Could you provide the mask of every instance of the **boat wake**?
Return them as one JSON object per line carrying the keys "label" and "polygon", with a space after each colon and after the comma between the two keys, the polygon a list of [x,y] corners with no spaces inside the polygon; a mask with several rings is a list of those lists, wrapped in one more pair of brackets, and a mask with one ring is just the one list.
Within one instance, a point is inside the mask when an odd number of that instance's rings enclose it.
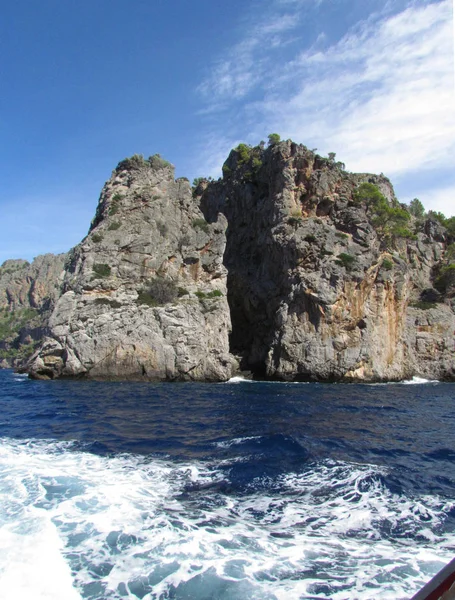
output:
{"label": "boat wake", "polygon": [[0,588],[14,590],[14,596],[51,600],[140,598],[146,600],[195,598],[291,600],[303,598],[360,599],[407,599],[453,556],[455,535],[444,525],[455,509],[454,502],[432,496],[408,497],[389,488],[386,470],[377,466],[353,464],[329,460],[304,464],[300,471],[253,478],[240,490],[235,487],[236,466],[247,458],[239,450],[257,445],[257,438],[247,437],[224,442],[235,454],[221,461],[182,463],[128,454],[100,456],[81,451],[73,443],[4,439],[0,452],[0,552],[7,559],[0,572]]}

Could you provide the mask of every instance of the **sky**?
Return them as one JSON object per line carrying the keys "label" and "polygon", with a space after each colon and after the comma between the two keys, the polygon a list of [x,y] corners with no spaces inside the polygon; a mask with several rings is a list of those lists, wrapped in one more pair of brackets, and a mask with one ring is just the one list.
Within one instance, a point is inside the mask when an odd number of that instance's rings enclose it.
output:
{"label": "sky", "polygon": [[393,182],[399,201],[408,203],[417,196],[427,208],[455,216],[455,124],[453,0],[250,0],[128,0],[17,0],[3,4],[0,20],[0,159],[2,178],[0,189],[0,263],[9,258],[31,259],[40,254],[66,252],[86,235],[103,185],[119,161],[136,153],[148,156],[157,152],[176,166],[176,177],[221,176],[221,167],[231,148],[242,142],[256,145],[273,131],[326,155],[332,151],[349,171],[383,173]]}

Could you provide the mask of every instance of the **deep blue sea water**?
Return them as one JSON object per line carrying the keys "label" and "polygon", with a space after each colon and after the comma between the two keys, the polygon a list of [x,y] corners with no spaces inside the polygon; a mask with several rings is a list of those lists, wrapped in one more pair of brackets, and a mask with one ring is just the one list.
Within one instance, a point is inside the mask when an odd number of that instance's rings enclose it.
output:
{"label": "deep blue sea water", "polygon": [[0,597],[17,600],[134,599],[168,599],[191,600],[408,599],[455,554],[455,385],[432,382],[414,384],[366,385],[291,384],[235,381],[224,384],[147,384],[70,381],[35,382],[9,371],[0,372]]}

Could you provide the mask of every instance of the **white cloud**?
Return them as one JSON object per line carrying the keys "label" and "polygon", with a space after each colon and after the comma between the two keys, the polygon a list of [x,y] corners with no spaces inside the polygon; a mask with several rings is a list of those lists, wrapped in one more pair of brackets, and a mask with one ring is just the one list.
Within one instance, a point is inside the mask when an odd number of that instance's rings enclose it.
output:
{"label": "white cloud", "polygon": [[262,36],[267,36],[280,33],[286,32],[295,27],[296,25],[295,15],[291,14],[285,14],[278,18],[260,23],[256,29],[255,38]]}
{"label": "white cloud", "polygon": [[[273,26],[265,21],[234,50],[243,58],[242,67],[231,72],[232,80],[227,79],[229,70],[219,71],[210,85],[206,82],[207,90],[219,95],[214,101],[227,100],[224,94],[228,91],[236,98],[243,98],[252,91],[263,98],[239,106],[236,123],[244,122],[246,128],[244,139],[259,139],[272,130],[326,152],[335,150],[350,170],[381,172],[393,177],[401,177],[414,171],[452,170],[455,159],[455,139],[452,2],[445,0],[430,3],[423,0],[409,0],[407,8],[398,14],[390,14],[391,3],[386,3],[383,14],[371,13],[366,21],[355,23],[342,39],[329,45],[321,30],[319,41],[314,47],[298,51],[285,62],[273,62],[273,54],[258,56],[259,32]],[[275,5],[287,6],[288,15],[276,24],[277,32],[289,33],[299,14],[312,3],[307,0],[276,0]]]}
{"label": "white cloud", "polygon": [[[366,26],[355,35],[348,35],[335,45],[324,51],[302,53],[292,64],[294,81],[298,70],[301,83],[289,99],[277,96],[267,98],[255,108],[262,109],[275,128],[292,137],[308,140],[325,149],[336,149],[350,169],[362,171],[379,170],[394,175],[417,168],[428,169],[441,165],[452,166],[455,156],[455,132],[453,78],[451,9],[448,0],[423,7],[411,7],[397,16]],[[289,76],[286,72],[280,84]]]}
{"label": "white cloud", "polygon": [[222,59],[215,63],[207,77],[202,81],[196,90],[211,104],[218,104],[221,98],[239,99],[244,97],[254,88],[261,85],[267,74],[267,66],[269,59],[266,52],[272,49],[276,49],[288,43],[287,33],[298,25],[294,13],[289,13],[278,15],[272,12],[272,14],[267,14],[257,23],[248,23],[248,35],[233,47],[229,49],[228,58]]}
{"label": "white cloud", "polygon": [[250,89],[256,85],[259,80],[252,70],[252,61],[248,53],[238,48],[234,58],[230,60],[220,61],[213,70],[209,79],[203,81],[199,86],[198,90],[202,95],[216,99],[229,96],[233,99],[240,98],[246,95]]}

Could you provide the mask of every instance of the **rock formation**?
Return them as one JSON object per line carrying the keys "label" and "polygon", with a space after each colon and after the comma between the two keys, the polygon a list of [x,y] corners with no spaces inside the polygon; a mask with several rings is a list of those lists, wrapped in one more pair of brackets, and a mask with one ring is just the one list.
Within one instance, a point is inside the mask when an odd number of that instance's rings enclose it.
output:
{"label": "rock formation", "polygon": [[87,237],[70,252],[61,296],[49,322],[50,334],[39,351],[32,359],[29,369],[32,378],[51,378],[65,376],[157,380],[224,380],[230,377],[234,361],[229,353],[228,339],[230,322],[226,293],[226,270],[222,263],[225,241],[226,218],[222,216],[212,224],[207,223],[193,198],[191,187],[187,179],[174,179],[174,167],[156,155],[147,160],[137,156],[121,162],[103,188],[94,221]]}
{"label": "rock formation", "polygon": [[319,156],[305,147],[288,141],[276,144],[266,150],[241,146],[231,153],[223,168],[224,180],[197,189],[207,220],[213,220],[220,211],[225,215],[229,224],[224,262],[228,270],[228,293],[233,327],[230,349],[243,357],[243,366],[262,377],[287,380],[358,381],[402,380],[417,375],[430,378],[453,379],[455,375],[454,352],[455,317],[453,300],[440,294],[433,286],[449,240],[443,228],[434,222],[420,223],[414,221],[406,228],[392,230],[385,220],[389,216],[374,213],[372,202],[358,197],[359,187],[378,189],[400,218],[402,212],[390,183],[384,176],[345,173],[343,164]]}
{"label": "rock formation", "polygon": [[382,175],[348,173],[332,156],[325,159],[299,144],[273,141],[268,148],[240,145],[226,160],[221,181],[201,181],[193,191],[185,178],[175,180],[172,166],[157,155],[145,160],[137,155],[120,163],[103,189],[89,235],[68,255],[61,294],[49,322],[49,334],[26,368],[32,377],[49,378],[65,376],[157,380],[227,380],[236,369],[236,360],[256,377],[285,380],[351,381],[391,381],[416,377],[455,380],[455,275],[453,238],[436,220],[415,218],[397,201],[390,181]]}
{"label": "rock formation", "polygon": [[31,264],[24,260],[6,260],[0,268],[0,367],[7,367],[18,364],[32,352],[35,344],[41,340],[46,333],[47,323],[56,301],[60,294],[60,288],[66,254],[58,255],[47,254],[36,258]]}

